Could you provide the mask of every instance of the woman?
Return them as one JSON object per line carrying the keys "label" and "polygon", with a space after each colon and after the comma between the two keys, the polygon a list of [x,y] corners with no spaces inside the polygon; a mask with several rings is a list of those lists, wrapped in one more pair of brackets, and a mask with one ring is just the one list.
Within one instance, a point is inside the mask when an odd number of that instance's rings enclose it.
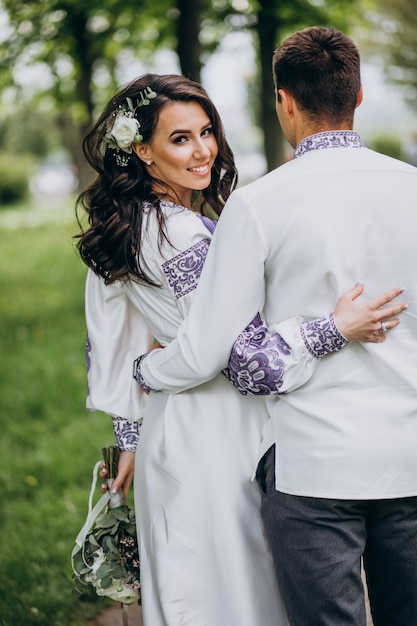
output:
{"label": "woman", "polygon": [[[177,395],[149,394],[136,457],[137,425],[143,413],[143,397],[132,375],[133,360],[150,349],[154,338],[162,345],[168,345],[188,310],[215,226],[208,213],[217,216],[236,183],[236,170],[218,113],[201,86],[180,76],[144,75],[126,86],[110,101],[84,143],[85,155],[98,174],[94,183],[79,196],[79,206],[87,210],[89,225],[77,240],[81,257],[89,267],[86,288],[87,345],[89,394],[86,406],[112,415],[116,439],[122,451],[116,488],[130,489],[135,458],[135,503],[141,564],[142,607],[145,626],[278,626],[286,623],[259,512],[260,496],[251,479],[267,418],[262,398],[240,396],[223,374],[198,388]],[[383,341],[383,335],[374,335],[376,308],[399,293],[399,289],[369,306],[353,302],[363,289],[360,285],[345,297],[334,313],[340,330],[350,337]],[[299,332],[300,320],[290,320],[276,328],[294,348],[278,384],[283,392],[302,384],[313,372],[317,360],[307,351]],[[340,348],[346,340],[337,331],[335,341]],[[282,341],[281,335],[268,334],[268,339]],[[292,372],[288,386],[286,372]]]}

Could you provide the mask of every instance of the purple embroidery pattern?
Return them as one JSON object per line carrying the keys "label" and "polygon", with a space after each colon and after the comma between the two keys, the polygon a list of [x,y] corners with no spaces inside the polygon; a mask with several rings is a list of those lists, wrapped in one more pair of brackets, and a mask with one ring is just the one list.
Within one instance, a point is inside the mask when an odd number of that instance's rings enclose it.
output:
{"label": "purple embroidery pattern", "polygon": [[141,366],[142,362],[146,357],[148,353],[143,355],[142,355],[134,361],[134,366],[133,377],[145,392],[148,393],[154,390],[146,384],[142,376],[141,371]]}
{"label": "purple embroidery pattern", "polygon": [[139,422],[135,422],[119,417],[113,417],[112,419],[116,442],[121,451],[135,452],[136,450],[139,438],[139,430],[140,426]]}
{"label": "purple embroidery pattern", "polygon": [[[92,348],[90,340],[87,331],[86,335],[85,354],[86,366],[86,368],[87,376],[89,372],[91,367],[91,350]],[[88,382],[88,375],[87,378],[87,396],[91,395],[90,394],[90,388]]]}
{"label": "purple embroidery pattern", "polygon": [[305,323],[301,325],[300,329],[303,340],[307,348],[314,357],[320,358],[331,352],[338,351],[346,345],[348,341],[338,330],[333,317],[333,313],[330,313],[328,316]]}
{"label": "purple embroidery pattern", "polygon": [[86,336],[85,353],[86,364],[87,374],[90,370],[91,366],[91,343],[87,332]]}
{"label": "purple embroidery pattern", "polygon": [[267,395],[280,393],[279,389],[282,387],[285,368],[285,362],[279,355],[291,355],[291,348],[279,333],[271,333],[262,321],[259,313],[254,319],[240,335],[233,346],[228,366],[223,372],[242,395]]}
{"label": "purple embroidery pattern", "polygon": [[203,239],[190,248],[178,255],[174,257],[162,265],[163,272],[167,277],[169,285],[176,299],[179,299],[196,288],[208,251],[210,243],[209,239]]}
{"label": "purple embroidery pattern", "polygon": [[[292,349],[279,333],[271,333],[258,314],[251,323],[238,338],[233,346],[228,366],[223,373],[238,390],[243,395],[256,395],[285,394],[287,391],[279,391],[282,387],[286,370],[286,358],[292,355]],[[308,350],[315,358],[319,358],[331,352],[338,351],[348,343],[347,339],[340,334],[334,322],[332,312],[328,316],[300,325],[301,336]]]}
{"label": "purple embroidery pattern", "polygon": [[304,139],[297,145],[294,154],[294,158],[300,157],[304,153],[320,149],[339,147],[350,148],[361,148],[366,147],[357,132],[349,130],[350,131],[341,131],[327,131],[315,134]]}

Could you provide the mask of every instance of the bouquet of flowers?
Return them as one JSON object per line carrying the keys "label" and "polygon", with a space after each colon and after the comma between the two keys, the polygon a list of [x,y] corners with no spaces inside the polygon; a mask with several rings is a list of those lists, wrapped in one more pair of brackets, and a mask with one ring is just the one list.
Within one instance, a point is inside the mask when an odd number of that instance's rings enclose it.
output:
{"label": "bouquet of flowers", "polygon": [[115,445],[103,448],[103,456],[107,471],[107,491],[93,508],[92,503],[100,462],[95,465],[93,476],[93,482],[90,495],[87,519],[77,538],[71,557],[75,583],[74,590],[75,595],[91,597],[94,593],[100,596],[106,596],[121,603],[124,609],[135,601],[140,603],[140,569],[134,511],[127,506],[125,496],[120,490],[115,494],[111,494],[111,486],[116,476],[120,451]]}

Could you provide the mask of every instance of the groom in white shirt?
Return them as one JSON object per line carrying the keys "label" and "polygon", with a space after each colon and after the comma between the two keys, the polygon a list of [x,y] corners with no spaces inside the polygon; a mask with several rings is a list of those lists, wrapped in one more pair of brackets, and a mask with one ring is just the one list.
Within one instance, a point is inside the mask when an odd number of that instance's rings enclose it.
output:
{"label": "groom in white shirt", "polygon": [[366,626],[365,607],[361,576],[361,560],[365,566],[374,626],[410,626],[417,623],[417,168],[367,149],[353,127],[354,110],[362,100],[359,53],[352,41],[339,31],[314,26],[294,34],[281,44],[273,58],[278,118],[288,142],[295,148],[294,159],[257,181],[233,193],[222,213],[189,315],[180,330],[177,340],[163,350],[155,350],[142,360],[137,377],[151,389],[177,392],[210,379],[226,366],[233,340],[259,310],[268,324],[303,313],[310,320],[320,316],[354,282],[363,279],[369,296],[378,294],[392,284],[403,284],[408,305],[398,330],[381,345],[352,343],[333,356],[322,358],[311,380],[293,393],[267,399],[271,417],[270,430],[260,453],[257,479],[263,491],[263,515],[275,562],[276,570],[291,626]]}

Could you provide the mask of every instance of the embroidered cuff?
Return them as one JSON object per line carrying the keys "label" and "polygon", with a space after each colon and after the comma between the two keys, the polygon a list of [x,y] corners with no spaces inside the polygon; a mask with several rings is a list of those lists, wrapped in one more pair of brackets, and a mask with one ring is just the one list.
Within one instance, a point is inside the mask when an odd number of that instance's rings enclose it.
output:
{"label": "embroidered cuff", "polygon": [[317,358],[321,358],[327,354],[341,349],[349,342],[339,331],[334,321],[333,313],[330,314],[322,318],[314,320],[310,322],[304,323],[300,326],[300,331],[304,342],[307,348],[312,355]]}
{"label": "embroidered cuff", "polygon": [[142,376],[141,371],[141,367],[142,361],[146,358],[147,354],[142,355],[134,361],[133,377],[145,392],[148,393],[155,390],[146,384]]}
{"label": "embroidered cuff", "polygon": [[112,419],[115,436],[117,445],[121,451],[134,452],[136,451],[139,438],[141,422],[133,422],[124,418],[113,416]]}
{"label": "embroidered cuff", "polygon": [[285,372],[285,360],[280,356],[291,356],[292,349],[279,333],[271,333],[263,322],[259,314],[255,318],[239,336],[233,346],[228,366],[223,372],[226,377],[238,390],[243,395],[262,395],[279,394],[282,386]]}

